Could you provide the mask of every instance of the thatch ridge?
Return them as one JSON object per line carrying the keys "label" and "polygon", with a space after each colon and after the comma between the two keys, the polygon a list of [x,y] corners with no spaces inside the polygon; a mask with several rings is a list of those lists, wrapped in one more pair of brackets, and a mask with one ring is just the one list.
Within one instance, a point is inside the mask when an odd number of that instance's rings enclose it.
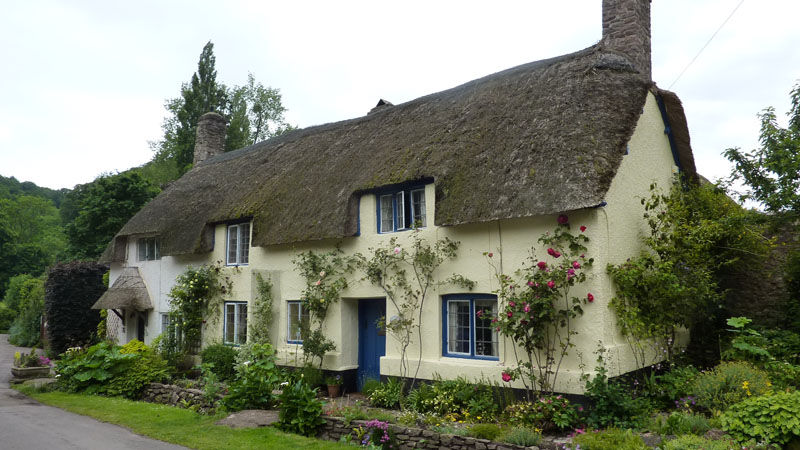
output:
{"label": "thatch ridge", "polygon": [[[434,179],[436,196],[434,224],[444,226],[549,214],[595,206],[603,201],[636,125],[652,83],[635,72],[628,60],[597,45],[576,53],[518,66],[447,90],[379,110],[359,118],[298,130],[236,151],[213,157],[198,165],[152,201],[124,226],[118,237],[150,232],[162,235],[162,255],[208,252],[214,245],[209,225],[249,217],[253,219],[253,245],[262,246],[352,236],[357,233],[358,195],[378,187],[415,180]],[[112,259],[111,245],[104,260]]]}
{"label": "thatch ridge", "polygon": [[146,287],[137,267],[125,267],[112,285],[95,303],[91,309],[131,309],[139,311],[143,311],[153,309],[153,304]]}

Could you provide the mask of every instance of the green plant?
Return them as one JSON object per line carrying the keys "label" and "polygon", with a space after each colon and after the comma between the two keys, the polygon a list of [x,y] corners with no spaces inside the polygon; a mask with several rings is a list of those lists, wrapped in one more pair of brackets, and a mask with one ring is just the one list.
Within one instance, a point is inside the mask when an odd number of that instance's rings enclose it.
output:
{"label": "green plant", "polygon": [[138,354],[146,352],[150,349],[147,345],[137,339],[133,339],[124,345],[120,349],[120,353],[125,354]]}
{"label": "green plant", "polygon": [[502,428],[496,424],[486,423],[481,424],[476,424],[472,426],[468,430],[468,435],[480,439],[485,439],[493,441],[497,439],[503,432]]}
{"label": "green plant", "polygon": [[225,408],[233,411],[245,409],[261,409],[270,407],[274,400],[272,391],[274,390],[281,378],[281,374],[275,363],[275,352],[270,344],[248,344],[243,346],[237,356],[236,375],[234,380],[229,387],[229,394],[223,399],[222,403]]}
{"label": "green plant", "polygon": [[502,441],[511,444],[525,447],[536,446],[541,440],[541,433],[535,430],[525,427],[514,427],[503,434],[500,438]]}
{"label": "green plant", "polygon": [[588,424],[594,427],[603,428],[613,426],[628,428],[638,428],[644,425],[648,418],[651,408],[649,401],[644,397],[635,397],[631,394],[631,390],[619,380],[609,380],[603,357],[603,349],[598,352],[598,364],[596,368],[596,374],[586,382],[585,396],[589,399],[592,405],[588,410],[586,419]]}
{"label": "green plant", "polygon": [[200,366],[201,374],[201,380],[203,389],[203,397],[206,402],[212,405],[218,401],[218,396],[222,390],[218,376],[213,369],[213,365],[209,364],[203,364]]}
{"label": "green plant", "polygon": [[374,406],[386,408],[398,408],[403,398],[403,390],[404,384],[401,378],[392,377],[387,380],[387,382],[372,390],[369,396],[370,403]]}
{"label": "green plant", "polygon": [[387,422],[383,422],[378,420],[372,420],[353,430],[357,441],[363,446],[373,449],[392,449],[397,448],[396,438],[393,431]]}
{"label": "green plant", "polygon": [[578,434],[573,437],[571,445],[564,447],[568,450],[644,450],[649,448],[644,442],[642,438],[631,431],[615,428],[611,428],[603,431],[597,431]]}
{"label": "green plant", "polygon": [[209,369],[217,375],[220,381],[226,381],[231,380],[235,377],[236,371],[235,372],[236,359],[238,352],[234,347],[222,344],[214,344],[206,347],[201,351],[201,356],[203,364],[209,364],[213,365]]}
{"label": "green plant", "polygon": [[461,427],[456,426],[451,423],[444,423],[437,425],[433,425],[429,427],[431,431],[441,434],[445,434],[461,436],[465,436],[469,435],[468,429]]}
{"label": "green plant", "polygon": [[674,366],[667,372],[660,375],[656,375],[654,383],[648,383],[648,389],[647,394],[651,399],[662,407],[669,407],[680,398],[686,398],[690,396],[695,377],[701,372],[693,366],[690,365],[686,366]]}
{"label": "green plant", "polygon": [[419,422],[419,414],[411,410],[405,410],[396,416],[396,420],[398,424],[409,427],[416,427]]}
{"label": "green plant", "polygon": [[742,360],[754,363],[774,358],[764,347],[766,341],[760,333],[748,326],[753,321],[746,317],[732,317],[727,319],[726,323],[731,329],[727,330],[735,335],[731,340],[729,348],[722,352],[722,357],[731,360]]}
{"label": "green plant", "polygon": [[692,434],[697,435],[702,434],[711,429],[709,421],[705,416],[698,414],[677,411],[669,414],[670,415],[660,414],[655,416],[650,425],[650,430],[663,435],[675,435]]}
{"label": "green plant", "polygon": [[510,424],[517,425],[530,426],[538,429],[543,432],[568,429],[573,427],[578,421],[578,413],[574,406],[570,404],[569,400],[560,395],[545,395],[532,402],[523,402],[510,405],[505,409],[505,414]]}
{"label": "green plant", "polygon": [[[583,314],[583,304],[595,300],[591,292],[578,298],[571,290],[586,280],[586,271],[593,265],[593,259],[586,257],[586,245],[589,241],[582,226],[580,233],[571,233],[568,216],[560,215],[554,232],[548,232],[539,237],[538,242],[547,249],[548,258],[538,259],[533,251],[526,264],[516,272],[516,279],[502,272],[500,267],[494,264],[490,253],[486,253],[489,264],[494,268],[500,287],[496,292],[500,303],[495,325],[501,334],[512,339],[516,366],[503,374],[503,380],[520,379],[525,387],[528,401],[532,400],[534,392],[552,392],[555,387],[562,362],[573,346],[573,339],[576,333],[572,326],[572,321]],[[517,348],[524,350],[524,358],[517,357]]]}
{"label": "green plant", "polygon": [[140,342],[141,346],[135,352],[127,353],[123,353],[124,347],[120,351],[121,354],[131,354],[136,356],[132,364],[130,364],[124,372],[120,372],[110,379],[102,390],[109,395],[117,395],[132,399],[136,399],[140,398],[143,391],[150,383],[157,382],[162,382],[170,376],[171,370],[167,362],[157,353]]}
{"label": "green plant", "polygon": [[419,383],[417,387],[409,392],[406,398],[405,407],[418,413],[426,413],[434,411],[436,405],[437,393],[431,384],[425,383]]}
{"label": "green plant", "polygon": [[722,362],[712,370],[704,372],[696,377],[693,386],[693,390],[698,405],[714,412],[722,412],[732,405],[753,396],[757,396],[767,393],[770,389],[771,384],[767,375],[764,371],[758,369],[746,362],[738,361]]}
{"label": "green plant", "polygon": [[687,434],[665,442],[662,446],[663,450],[728,450],[740,448],[735,441],[725,438],[717,440],[709,439],[695,435]]}
{"label": "green plant", "polygon": [[248,321],[249,335],[249,342],[257,344],[270,343],[270,326],[273,321],[273,292],[272,294],[273,285],[271,279],[266,279],[259,273],[255,273],[255,277],[257,286],[257,294],[253,301],[251,312],[251,317]]}
{"label": "green plant", "polygon": [[280,398],[281,404],[278,427],[285,431],[307,436],[314,436],[318,427],[325,423],[322,417],[322,404],[316,397],[316,389],[310,388],[307,384],[300,380],[285,388]]}
{"label": "green plant", "polygon": [[[368,249],[371,254],[369,258],[359,254],[355,255],[356,264],[365,274],[365,279],[382,289],[397,313],[396,318],[387,321],[385,316],[380,322],[387,331],[398,343],[400,364],[399,372],[401,378],[411,378],[411,389],[413,390],[420,367],[423,350],[423,339],[420,324],[428,291],[441,284],[454,284],[471,290],[475,283],[459,275],[454,274],[440,282],[436,273],[438,269],[445,261],[455,258],[460,243],[446,238],[440,239],[431,245],[422,238],[418,228],[411,234],[412,242],[409,250],[399,245],[396,238],[392,237],[386,246]],[[412,377],[408,352],[415,330],[417,335],[419,357]]]}
{"label": "green plant", "polygon": [[45,314],[48,318],[47,335],[50,349],[56,354],[64,352],[67,348],[92,344],[96,338],[97,325],[100,320],[99,311],[90,309],[106,290],[102,278],[108,267],[94,262],[73,261],[68,263],[57,264],[49,269],[45,286],[44,304]]}
{"label": "green plant", "polygon": [[88,393],[104,393],[106,382],[118,375],[124,374],[137,358],[137,354],[121,354],[118,348],[106,342],[101,342],[85,350],[77,348],[68,350],[56,364],[55,370],[58,378],[59,387],[70,392],[76,392],[84,390]]}
{"label": "green plant", "polygon": [[343,381],[341,375],[336,375],[325,377],[325,384],[329,386],[336,385],[342,385]]}
{"label": "green plant", "polygon": [[739,442],[745,442],[752,439],[773,444],[786,444],[790,439],[800,437],[800,391],[783,392],[749,398],[730,406],[721,417],[722,428]]}
{"label": "green plant", "polygon": [[33,278],[28,275],[19,275],[12,278],[3,302],[8,305],[12,315],[16,315],[9,327],[9,343],[16,346],[31,347],[39,343],[41,330],[41,319],[44,309],[44,280],[40,278]]}
{"label": "green plant", "polygon": [[367,398],[371,395],[373,391],[381,386],[380,380],[376,379],[369,378],[364,381],[362,388],[362,392]]}

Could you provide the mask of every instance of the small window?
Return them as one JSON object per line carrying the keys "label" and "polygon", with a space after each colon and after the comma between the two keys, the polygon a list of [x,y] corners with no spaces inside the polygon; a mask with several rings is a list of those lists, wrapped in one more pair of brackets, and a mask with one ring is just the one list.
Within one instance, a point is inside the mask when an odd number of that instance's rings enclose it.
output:
{"label": "small window", "polygon": [[138,261],[160,260],[160,243],[158,237],[152,237],[148,238],[141,238],[137,240],[138,254]]}
{"label": "small window", "polygon": [[227,344],[240,345],[245,344],[247,339],[247,302],[225,302],[225,312],[224,342]]}
{"label": "small window", "polygon": [[487,295],[450,295],[443,298],[443,355],[455,357],[497,360],[499,356],[498,349],[498,335],[490,320],[497,315],[497,300],[495,296]]}
{"label": "small window", "polygon": [[161,333],[167,333],[169,329],[170,321],[170,319],[169,314],[166,314],[162,313],[161,316]]}
{"label": "small window", "polygon": [[250,233],[250,223],[240,223],[242,224],[229,225],[227,233],[227,265],[247,265],[249,261]]}
{"label": "small window", "polygon": [[407,230],[426,226],[425,195],[425,188],[418,186],[410,189],[404,189],[378,195],[378,228],[380,233],[384,233]]}
{"label": "small window", "polygon": [[303,342],[304,334],[308,327],[309,321],[309,313],[303,306],[302,302],[298,301],[290,301],[288,304],[288,343],[296,344],[300,344]]}

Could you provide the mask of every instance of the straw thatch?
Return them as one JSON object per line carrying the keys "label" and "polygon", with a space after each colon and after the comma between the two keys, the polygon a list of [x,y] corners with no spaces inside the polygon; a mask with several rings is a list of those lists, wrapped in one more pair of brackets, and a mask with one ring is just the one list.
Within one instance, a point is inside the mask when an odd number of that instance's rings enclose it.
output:
{"label": "straw thatch", "polygon": [[143,311],[153,309],[153,304],[146,287],[137,267],[125,267],[113,284],[96,302],[91,309],[131,309],[139,311]]}
{"label": "straw thatch", "polygon": [[[246,148],[209,159],[190,171],[146,206],[126,224],[104,255],[103,261],[118,260],[125,252],[115,251],[131,234],[159,233],[162,254],[171,255],[207,252],[213,247],[213,224],[243,218],[253,218],[253,245],[258,246],[352,236],[358,233],[358,197],[377,187],[418,180],[435,181],[435,225],[444,226],[557,213],[600,205],[621,162],[649,91],[661,93],[634,69],[629,60],[598,45],[576,53],[515,67],[453,88],[399,105],[385,106],[364,117],[295,131]],[[685,170],[694,172],[685,120],[677,98],[666,92],[674,132],[686,138],[678,149]]]}

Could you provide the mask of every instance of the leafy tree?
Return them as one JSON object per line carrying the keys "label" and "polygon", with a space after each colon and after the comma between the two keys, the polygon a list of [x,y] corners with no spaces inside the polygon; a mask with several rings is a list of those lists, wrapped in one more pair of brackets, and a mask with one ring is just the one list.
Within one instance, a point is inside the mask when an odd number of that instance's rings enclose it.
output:
{"label": "leafy tree", "polygon": [[65,202],[71,209],[74,219],[66,227],[69,255],[78,259],[95,259],[99,257],[113,237],[136,212],[158,193],[158,189],[145,180],[136,172],[113,175],[102,175],[91,183],[79,186],[67,195]]}
{"label": "leafy tree", "polygon": [[203,47],[198,64],[198,69],[193,75],[190,82],[182,84],[180,97],[167,100],[165,106],[169,114],[162,124],[164,135],[163,139],[150,145],[156,153],[154,162],[171,162],[178,171],[178,176],[192,167],[197,122],[204,113],[212,111],[220,113],[227,119],[229,124],[226,136],[226,151],[234,150],[292,129],[284,120],[285,109],[282,105],[280,93],[277,89],[265,87],[250,74],[246,85],[230,88],[216,80],[215,57],[213,51],[213,43],[209,42]]}
{"label": "leafy tree", "polygon": [[741,180],[747,187],[747,191],[739,197],[743,200],[753,200],[762,204],[767,211],[796,219],[800,213],[800,82],[791,91],[791,108],[788,113],[789,123],[787,129],[778,125],[774,107],[768,107],[758,115],[761,121],[760,142],[761,146],[749,153],[744,153],[738,148],[727,149],[724,154],[728,160],[734,163],[732,174],[727,180],[728,184]]}

